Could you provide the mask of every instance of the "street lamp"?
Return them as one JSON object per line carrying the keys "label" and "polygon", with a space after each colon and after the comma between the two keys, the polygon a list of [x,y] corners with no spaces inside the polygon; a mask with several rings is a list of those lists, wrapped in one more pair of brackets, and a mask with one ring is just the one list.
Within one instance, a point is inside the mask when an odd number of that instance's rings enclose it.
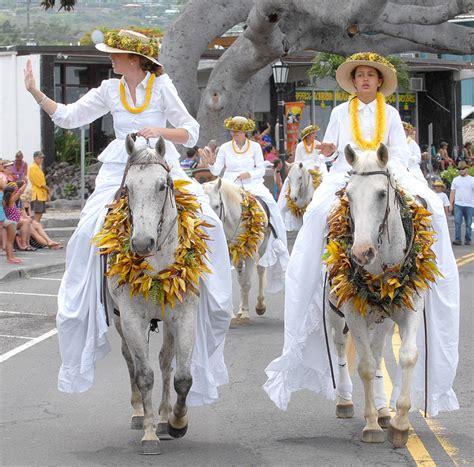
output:
{"label": "street lamp", "polygon": [[276,88],[278,103],[278,135],[279,139],[278,146],[279,157],[282,162],[281,175],[283,181],[285,177],[286,161],[285,145],[284,130],[284,107],[283,92],[288,79],[289,66],[280,60],[279,60],[272,65],[273,78]]}

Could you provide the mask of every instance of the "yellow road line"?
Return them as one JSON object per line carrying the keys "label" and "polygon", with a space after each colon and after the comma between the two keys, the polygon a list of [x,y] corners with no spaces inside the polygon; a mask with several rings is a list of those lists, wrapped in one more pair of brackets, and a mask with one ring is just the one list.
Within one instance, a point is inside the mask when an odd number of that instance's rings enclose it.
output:
{"label": "yellow road line", "polygon": [[457,262],[457,264],[458,268],[471,262],[474,261],[474,257],[470,258],[469,258],[462,261]]}
{"label": "yellow road line", "polygon": [[469,253],[456,259],[456,263],[465,262],[463,261],[469,260],[473,260],[474,258],[474,252],[470,253]]}
{"label": "yellow road line", "polygon": [[[416,464],[425,467],[435,467],[436,464],[421,440],[413,428],[412,426],[411,428],[406,447]],[[392,341],[393,354],[398,365],[399,355],[399,350],[401,342],[397,326],[396,325],[393,332]],[[382,368],[384,375],[384,384],[387,395],[391,394],[393,387],[392,381],[385,364],[385,359],[382,363]]]}

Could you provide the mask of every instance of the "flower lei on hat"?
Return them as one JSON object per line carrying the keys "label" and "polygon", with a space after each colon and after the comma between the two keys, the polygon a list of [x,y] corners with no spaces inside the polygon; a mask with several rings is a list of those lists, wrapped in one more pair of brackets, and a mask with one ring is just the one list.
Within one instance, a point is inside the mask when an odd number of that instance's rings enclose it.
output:
{"label": "flower lei on hat", "polygon": [[303,129],[300,136],[303,141],[305,137],[311,133],[318,131],[320,128],[316,125],[309,125]]}
{"label": "flower lei on hat", "polygon": [[243,232],[237,236],[236,240],[228,243],[228,247],[231,261],[235,267],[244,259],[256,256],[258,244],[263,240],[267,226],[267,217],[254,195],[244,190],[240,190],[242,198],[241,207],[242,211],[241,220],[241,225]]}
{"label": "flower lei on hat", "polygon": [[158,59],[160,50],[159,42],[156,39],[147,37],[148,41],[146,42],[143,40],[124,35],[119,35],[119,33],[115,31],[105,32],[104,39],[104,43],[109,46],[122,50],[140,54],[157,59]]}
{"label": "flower lei on hat", "polygon": [[130,247],[130,228],[127,197],[123,197],[113,205],[106,217],[102,230],[93,237],[92,241],[99,249],[99,255],[109,254],[109,269],[106,274],[108,278],[118,276],[118,286],[128,284],[130,291],[130,298],[140,293],[147,301],[150,297],[156,304],[161,306],[163,312],[166,305],[174,307],[177,301],[182,303],[186,293],[199,294],[199,280],[206,273],[211,272],[206,263],[209,249],[206,242],[209,238],[202,228],[214,227],[197,217],[200,207],[196,197],[184,188],[189,182],[177,179],[174,183],[174,191],[176,203],[178,210],[178,246],[175,253],[175,263],[156,273],[144,257],[134,254]]}
{"label": "flower lei on hat", "polygon": [[249,132],[254,130],[255,128],[255,123],[252,119],[248,118],[247,117],[245,122],[238,122],[234,120],[234,117],[230,117],[224,120],[224,127],[229,130],[238,131]]}
{"label": "flower lei on hat", "polygon": [[386,66],[396,73],[396,69],[392,63],[388,60],[382,56],[373,52],[360,52],[352,55],[347,58],[344,62],[359,61],[366,61],[377,62],[382,64]]}
{"label": "flower lei on hat", "polygon": [[345,188],[338,192],[340,204],[330,212],[328,219],[329,229],[327,249],[323,259],[327,266],[329,283],[333,294],[337,297],[337,308],[351,299],[357,311],[362,315],[366,315],[368,306],[378,308],[390,315],[393,306],[398,307],[405,306],[413,311],[413,297],[415,293],[430,288],[429,282],[434,282],[437,276],[442,276],[436,265],[436,256],[431,248],[434,242],[434,233],[431,228],[431,213],[408,196],[398,187],[397,194],[401,204],[401,213],[404,226],[413,224],[413,239],[411,248],[404,263],[384,267],[384,271],[380,274],[372,274],[357,265],[352,259],[350,251],[353,241],[351,226],[350,207]]}
{"label": "flower lei on hat", "polygon": [[360,124],[359,111],[358,112],[360,102],[357,96],[352,97],[349,102],[350,121],[352,137],[353,137],[354,141],[361,150],[376,150],[384,139],[386,127],[386,110],[385,108],[386,104],[384,95],[377,91],[376,104],[376,110],[375,114],[376,124],[375,133],[373,139],[369,141],[364,139],[361,132]]}
{"label": "flower lei on hat", "polygon": [[[299,218],[303,217],[305,213],[307,206],[302,207],[298,207],[291,197],[291,188],[288,184],[286,195],[285,196],[287,204],[288,209],[293,216]],[[319,170],[313,169],[308,170],[308,171],[312,177],[313,188],[316,190],[320,184],[322,180],[321,174]]]}

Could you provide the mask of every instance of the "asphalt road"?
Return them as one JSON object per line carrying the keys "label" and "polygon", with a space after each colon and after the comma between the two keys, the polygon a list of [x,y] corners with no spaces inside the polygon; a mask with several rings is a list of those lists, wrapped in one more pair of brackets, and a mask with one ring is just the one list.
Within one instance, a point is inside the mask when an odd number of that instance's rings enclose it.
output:
{"label": "asphalt road", "polygon": [[[283,341],[283,294],[267,297],[267,314],[262,317],[252,316],[251,324],[229,330],[226,346],[226,359],[231,383],[221,388],[219,401],[211,406],[190,409],[189,431],[183,439],[162,442],[162,456],[150,457],[139,455],[141,432],[128,429],[130,415],[128,374],[120,353],[119,341],[115,329],[108,333],[114,350],[97,364],[96,385],[88,392],[77,395],[60,394],[56,388],[57,372],[60,362],[54,316],[60,273],[0,283],[1,466],[83,466],[106,465],[122,466],[159,464],[167,466],[280,465],[458,465],[474,463],[472,390],[473,378],[473,303],[474,251],[463,246],[455,249],[459,264],[462,293],[460,359],[455,387],[462,409],[426,420],[417,412],[410,413],[413,430],[407,448],[394,450],[388,442],[369,446],[360,441],[363,419],[362,386],[357,375],[354,375],[355,418],[348,420],[336,420],[333,402],[307,391],[295,393],[287,413],[279,411],[267,397],[261,387],[265,380],[264,367],[281,352]],[[389,375],[395,373],[395,359],[392,346],[388,345],[386,360]],[[152,335],[150,355],[157,355],[161,336]],[[159,399],[160,387],[156,384],[155,408]],[[155,382],[160,380],[157,362]],[[234,292],[234,303],[237,308],[238,298]]]}

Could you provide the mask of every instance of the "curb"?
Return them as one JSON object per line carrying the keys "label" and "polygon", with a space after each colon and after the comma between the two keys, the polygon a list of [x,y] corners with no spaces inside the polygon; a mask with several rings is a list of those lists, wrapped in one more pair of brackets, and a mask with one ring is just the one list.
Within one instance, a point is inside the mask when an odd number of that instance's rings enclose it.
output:
{"label": "curb", "polygon": [[65,262],[64,262],[42,266],[26,268],[23,268],[11,271],[6,274],[0,279],[0,283],[6,282],[12,280],[22,278],[28,278],[35,274],[44,274],[57,272],[61,272],[65,270]]}

